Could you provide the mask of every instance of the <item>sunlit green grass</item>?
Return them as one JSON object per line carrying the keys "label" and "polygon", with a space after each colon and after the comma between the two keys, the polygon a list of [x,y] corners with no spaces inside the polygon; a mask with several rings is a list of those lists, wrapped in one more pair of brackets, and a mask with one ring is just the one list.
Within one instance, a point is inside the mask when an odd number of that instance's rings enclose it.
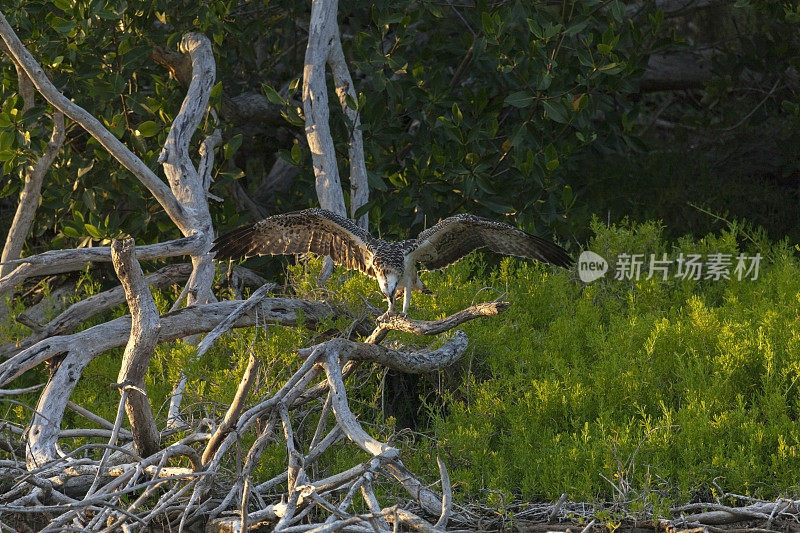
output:
{"label": "sunlit green grass", "polygon": [[[509,499],[554,500],[565,491],[573,501],[632,500],[631,509],[660,509],[695,498],[708,498],[721,490],[767,498],[798,495],[800,430],[798,423],[800,367],[800,268],[794,248],[733,229],[695,241],[685,239],[674,245],[663,242],[659,224],[625,225],[608,229],[595,222],[589,248],[609,258],[619,253],[760,252],[764,257],[758,280],[701,281],[661,280],[621,281],[606,278],[585,285],[571,272],[510,258],[487,266],[488,257],[476,256],[442,271],[422,274],[435,296],[414,294],[410,314],[416,318],[441,318],[477,302],[501,298],[513,304],[507,312],[461,325],[471,340],[467,355],[457,365],[422,379],[417,434],[406,435],[397,442],[408,465],[434,482],[436,454],[445,459],[460,501]],[[269,326],[227,334],[200,360],[191,346],[178,342],[159,346],[152,360],[147,386],[157,417],[164,422],[169,393],[183,368],[190,379],[184,403],[188,418],[221,417],[232,398],[250,352],[262,359],[260,374],[248,400],[252,404],[276,391],[301,363],[293,350],[324,340],[314,329]],[[374,280],[338,269],[324,290],[315,282],[320,262],[289,268],[289,284],[300,296],[330,300],[357,314],[363,307],[362,296],[381,309],[385,306]],[[350,402],[363,424],[378,438],[387,439],[398,429],[382,410],[381,369],[369,367],[350,380]],[[121,349],[93,361],[72,399],[113,420],[118,394],[107,385],[116,380]],[[366,458],[343,442],[332,451],[318,473],[333,472]],[[285,468],[285,450],[277,445],[266,452],[257,474],[265,479]],[[444,341],[394,333],[387,339],[420,346]],[[312,411],[296,431],[310,441],[318,417]],[[352,321],[343,317],[319,329],[346,330]],[[23,425],[29,412],[15,406],[7,415]],[[159,294],[158,305],[165,310],[175,295]],[[71,414],[64,423],[86,427],[86,422]]]}

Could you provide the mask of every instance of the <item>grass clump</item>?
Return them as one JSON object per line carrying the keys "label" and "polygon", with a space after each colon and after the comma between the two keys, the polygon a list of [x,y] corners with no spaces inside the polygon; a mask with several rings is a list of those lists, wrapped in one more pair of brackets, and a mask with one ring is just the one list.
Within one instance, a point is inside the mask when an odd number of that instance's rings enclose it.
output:
{"label": "grass clump", "polygon": [[[513,303],[507,313],[461,325],[471,340],[467,356],[455,366],[418,380],[417,434],[405,432],[383,407],[387,402],[382,369],[364,368],[348,384],[351,407],[377,439],[394,437],[412,471],[434,473],[435,455],[445,458],[458,497],[463,501],[556,500],[563,491],[578,501],[627,501],[632,509],[664,510],[676,503],[710,498],[722,490],[764,498],[797,495],[800,443],[798,387],[800,383],[800,269],[795,251],[784,243],[772,244],[737,225],[703,238],[666,243],[660,223],[624,223],[608,228],[594,221],[588,248],[609,259],[626,252],[663,255],[759,252],[763,257],[758,278],[718,280],[649,279],[614,279],[612,274],[586,285],[574,273],[512,258],[489,264],[494,258],[475,255],[443,271],[422,273],[434,296],[414,294],[410,315],[423,320],[441,318],[477,302],[501,298]],[[316,329],[272,326],[239,330],[224,336],[199,360],[191,346],[178,342],[158,346],[147,377],[148,392],[159,420],[164,420],[170,392],[182,369],[188,374],[185,418],[221,417],[234,394],[250,352],[262,359],[261,371],[247,401],[251,405],[282,385],[300,363],[293,351],[349,329],[353,321],[344,317]],[[373,279],[338,269],[324,290],[316,282],[321,260],[288,268],[289,295],[330,301],[356,315],[363,309],[362,296],[380,309],[385,305]],[[109,396],[108,383],[116,380],[121,349],[93,360],[73,395],[76,402],[110,419],[116,410],[116,399]],[[367,458],[343,442],[330,452],[320,471],[339,471]],[[285,468],[285,450],[277,445],[266,452],[255,476],[266,479]],[[31,413],[11,404],[3,412],[9,420],[24,427]],[[313,434],[318,415],[311,411],[297,431],[303,439]],[[409,345],[426,344],[432,340],[392,332],[390,339]],[[85,421],[68,414],[63,426],[87,427]],[[157,294],[159,308],[167,309],[175,295]]]}
{"label": "grass clump", "polygon": [[[587,501],[621,499],[661,505],[709,497],[717,488],[764,498],[796,492],[800,442],[797,390],[800,379],[800,267],[785,244],[759,250],[764,257],[757,280],[617,280],[605,278],[586,285],[540,265],[505,259],[498,268],[473,278],[458,275],[469,263],[450,270],[427,283],[440,293],[477,291],[486,283],[506,289],[513,308],[499,317],[467,326],[473,352],[462,384],[446,392],[432,427],[438,442],[437,453],[446,455],[460,494],[474,499],[490,488],[524,500],[556,499],[564,491],[573,499]],[[739,234],[734,230],[669,247],[660,237],[660,226],[651,223],[605,228],[595,222],[589,248],[609,258],[622,251],[656,253],[739,253]]]}

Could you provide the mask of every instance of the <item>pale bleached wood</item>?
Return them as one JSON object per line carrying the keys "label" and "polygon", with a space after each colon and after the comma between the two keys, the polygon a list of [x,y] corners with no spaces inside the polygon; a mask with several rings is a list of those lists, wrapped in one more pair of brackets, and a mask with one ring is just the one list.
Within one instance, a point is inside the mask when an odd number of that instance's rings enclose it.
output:
{"label": "pale bleached wood", "polygon": [[356,219],[356,211],[369,201],[369,189],[359,111],[348,105],[348,98],[357,104],[358,99],[342,48],[341,38],[337,23],[333,33],[334,38],[328,58],[335,85],[335,89],[343,112],[350,122],[350,136],[348,140],[348,155],[350,166],[350,217],[356,220],[357,224],[363,228],[368,230],[368,213],[364,213]]}
{"label": "pale bleached wood", "polygon": [[133,239],[114,240],[111,246],[112,262],[118,277],[123,287],[132,318],[130,336],[124,352],[117,380],[120,386],[130,388],[125,404],[125,408],[131,427],[136,452],[146,458],[159,450],[160,437],[146,390],[145,378],[153,352],[157,344],[161,325],[155,302],[135,254],[135,243]]}
{"label": "pale bleached wood", "polygon": [[339,0],[312,0],[308,39],[304,64],[302,94],[306,136],[312,157],[312,162],[316,179],[316,190],[320,206],[344,217],[347,216],[344,199],[329,122],[328,91],[325,78],[325,68],[338,27],[336,20]]}
{"label": "pale bleached wood", "polygon": [[[60,423],[69,397],[86,366],[96,357],[112,348],[122,346],[130,335],[131,319],[127,315],[72,335],[47,339],[0,364],[0,384],[4,384],[42,362],[60,354],[65,355],[41,395],[28,432],[28,446],[26,450],[29,466],[35,467],[57,459],[60,455],[57,444]],[[208,331],[241,303],[233,301],[209,304],[182,309],[174,313],[162,316],[159,343]],[[299,314],[309,324],[332,314],[330,307],[323,303],[284,299],[266,299],[261,302],[257,314],[259,323],[296,324]],[[236,327],[253,326],[256,322],[256,310],[237,320]]]}
{"label": "pale bleached wood", "polygon": [[[7,235],[0,259],[0,263],[19,258],[26,238],[31,228],[41,195],[41,190],[45,175],[55,159],[65,139],[65,128],[64,115],[59,111],[54,111],[53,116],[53,130],[44,152],[33,166],[27,167],[25,171],[25,183],[19,197],[19,203]],[[0,279],[12,270],[11,265],[0,264]]]}
{"label": "pale bleached wood", "polygon": [[[352,129],[348,138],[351,188],[350,201],[352,219],[358,209],[370,200],[359,113],[347,104],[348,97],[357,103],[358,99],[342,48],[339,27],[337,22],[338,0],[313,0],[309,25],[309,34],[304,63],[302,99],[306,123],[306,137],[312,156],[312,161],[316,178],[316,190],[321,207],[346,217],[345,204],[329,122],[327,87],[325,76],[326,64],[330,65],[338,98],[343,112],[350,122]],[[363,229],[368,227],[368,214],[364,214],[356,221]]]}
{"label": "pale bleached wood", "polygon": [[208,462],[216,451],[219,444],[235,426],[242,411],[249,392],[258,372],[259,366],[259,360],[252,352],[249,357],[248,365],[239,384],[237,391],[222,421],[213,434],[206,447],[203,453],[202,459],[203,463]]}
{"label": "pale bleached wood", "polygon": [[438,533],[444,530],[437,528],[419,516],[409,511],[399,507],[395,507],[393,511],[385,514],[385,516],[388,522],[392,523],[396,529],[401,525],[413,531],[418,531],[424,533]]}
{"label": "pale bleached wood", "polygon": [[510,302],[485,302],[467,308],[445,318],[433,321],[416,320],[404,315],[382,315],[377,320],[375,329],[365,342],[371,344],[380,344],[390,330],[394,330],[421,335],[433,335],[447,331],[465,322],[484,316],[495,316],[505,311],[510,306]]}
{"label": "pale bleached wood", "polygon": [[[85,408],[70,401],[67,404],[67,408],[89,420],[109,430],[113,430],[114,424],[99,416]],[[120,428],[119,434],[128,439],[132,438],[131,432],[124,428]],[[65,433],[62,430],[62,435]]]}
{"label": "pale bleached wood", "polygon": [[[89,264],[93,262],[111,262],[110,246],[100,247],[57,250],[50,251],[16,260],[9,260],[7,264],[15,264],[19,266],[0,280],[0,297],[12,291],[16,285],[32,277],[82,270]],[[157,259],[194,254],[205,247],[205,240],[201,235],[192,236],[150,245],[144,245],[138,248],[138,257],[143,260]]]}
{"label": "pale bleached wood", "polygon": [[240,317],[249,311],[263,300],[268,292],[274,288],[275,283],[268,283],[263,285],[252,294],[247,300],[243,302],[228,316],[222,321],[210,332],[205,336],[198,346],[196,358],[202,357],[218,338],[230,329]]}
{"label": "pale bleached wood", "polygon": [[452,488],[449,475],[444,462],[438,455],[437,458],[437,462],[439,469],[442,486],[442,508],[440,516],[434,527],[438,529],[446,529],[448,521],[452,511]]}
{"label": "pale bleached wood", "polygon": [[397,457],[399,453],[397,449],[379,441],[370,436],[360,425],[350,409],[339,363],[340,352],[333,345],[327,345],[319,357],[320,363],[327,375],[331,399],[331,405],[335,416],[339,425],[350,440],[367,452],[374,456],[389,458]]}
{"label": "pale bleached wood", "polygon": [[355,342],[342,338],[333,339],[314,347],[301,349],[297,352],[302,356],[310,355],[314,348],[321,347],[334,350],[344,361],[352,359],[354,360],[374,362],[402,372],[415,374],[436,371],[451,365],[463,355],[466,349],[468,342],[467,336],[461,331],[456,331],[453,337],[441,347],[435,350],[419,352],[406,352],[395,350],[378,345]]}
{"label": "pale bleached wood", "polygon": [[[172,219],[185,235],[198,234],[205,240],[199,254],[192,254],[193,274],[190,279],[193,284],[187,296],[187,305],[217,301],[211,290],[214,274],[213,258],[205,252],[210,249],[214,234],[207,198],[207,187],[210,183],[210,173],[206,179],[194,165],[189,155],[189,144],[194,133],[207,110],[210,93],[215,81],[215,65],[210,43],[204,35],[197,33],[187,33],[181,40],[178,50],[190,57],[192,68],[192,77],[181,107],[173,122],[158,160],[162,165],[172,193],[187,215],[180,220]],[[213,157],[213,149],[221,140],[220,132],[216,131],[204,142],[204,155],[201,159],[201,167],[204,172],[209,173],[206,159]]]}
{"label": "pale bleached wood", "polygon": [[441,497],[431,490],[423,483],[404,465],[400,459],[396,459],[384,465],[384,469],[390,473],[403,487],[409,495],[417,501],[424,511],[432,516],[438,516],[441,512]]}
{"label": "pale bleached wood", "polygon": [[[125,294],[122,286],[118,286],[89,297],[73,304],[63,312],[42,326],[33,334],[17,342],[7,344],[0,346],[0,358],[6,358],[11,355],[18,353],[49,337],[69,333],[82,322],[100,313],[125,302]],[[155,289],[163,289],[187,279],[192,269],[191,264],[176,264],[164,267],[153,273],[146,275],[144,280],[147,285]]]}

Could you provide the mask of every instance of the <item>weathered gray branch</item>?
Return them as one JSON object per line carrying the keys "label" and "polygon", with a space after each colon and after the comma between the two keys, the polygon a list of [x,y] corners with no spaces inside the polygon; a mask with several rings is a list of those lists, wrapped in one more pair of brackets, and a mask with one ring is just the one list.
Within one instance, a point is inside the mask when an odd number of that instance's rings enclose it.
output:
{"label": "weathered gray branch", "polygon": [[[173,194],[187,215],[180,220],[173,219],[185,236],[196,234],[204,238],[200,253],[192,255],[193,273],[190,279],[192,286],[187,297],[187,305],[212,302],[216,300],[211,290],[214,273],[213,259],[205,252],[210,248],[214,233],[207,200],[207,188],[211,179],[205,180],[192,163],[188,149],[190,141],[206,111],[211,90],[215,81],[215,66],[210,43],[206,37],[197,33],[187,33],[180,42],[179,50],[190,56],[192,67],[192,78],[181,107],[171,127],[159,159]],[[206,157],[221,138],[217,132],[210,145],[206,147]]]}
{"label": "weathered gray branch", "polygon": [[243,302],[228,316],[222,321],[210,332],[203,339],[198,346],[197,358],[202,357],[215,341],[222,335],[229,330],[240,317],[251,310],[263,300],[268,292],[275,286],[272,282],[263,285],[252,294],[247,300]]}
{"label": "weathered gray branch", "polygon": [[306,136],[311,153],[316,180],[316,190],[321,207],[343,216],[347,216],[333,141],[329,124],[328,96],[325,75],[325,67],[331,53],[331,48],[339,32],[337,21],[338,0],[312,0],[308,42],[304,61],[302,96],[306,127]]}
{"label": "weathered gray branch", "polygon": [[[54,250],[21,259],[8,261],[8,264],[19,264],[17,268],[0,280],[0,297],[12,291],[15,286],[31,277],[74,271],[84,269],[90,262],[111,262],[110,247],[89,248]],[[138,257],[143,260],[156,259],[193,254],[205,247],[205,238],[199,235],[192,236],[151,245],[145,245],[138,248]]]}
{"label": "weathered gray branch", "polygon": [[[0,384],[7,383],[31,368],[56,356],[63,356],[41,395],[29,429],[27,454],[29,466],[34,467],[57,459],[59,455],[56,443],[59,436],[59,425],[70,394],[88,363],[99,355],[113,348],[121,346],[130,335],[131,317],[125,316],[71,335],[46,339],[0,364]],[[189,307],[161,317],[161,327],[158,342],[163,342],[211,330],[242,302],[229,301]],[[259,305],[257,315],[260,323],[295,324],[301,314],[306,323],[313,323],[333,312],[325,303],[283,299],[266,299]],[[256,322],[256,313],[252,312],[240,318],[236,323],[236,327],[253,326]]]}
{"label": "weathered gray branch", "polygon": [[[13,354],[20,352],[49,337],[69,333],[82,322],[95,315],[125,302],[125,293],[121,285],[78,301],[47,323],[39,327],[32,335],[14,343],[10,343],[0,346],[0,358],[4,359]],[[144,281],[147,285],[155,289],[162,289],[183,281],[188,277],[192,268],[190,264],[185,263],[166,266],[144,277]]]}
{"label": "weathered gray branch", "polygon": [[[26,238],[32,225],[41,194],[41,189],[45,174],[55,159],[65,139],[65,131],[64,115],[59,111],[54,111],[53,116],[53,130],[44,152],[33,166],[27,168],[25,174],[25,184],[20,194],[19,203],[7,235],[0,259],[0,263],[19,258]],[[0,279],[12,269],[10,265],[0,264]],[[24,85],[22,77],[20,77],[20,86]],[[23,74],[25,80],[29,79]]]}
{"label": "weathered gray branch", "polygon": [[[348,100],[357,104],[358,99],[342,48],[340,34],[337,23],[334,33],[328,60],[336,87],[336,91],[343,112],[350,122],[350,136],[348,144],[348,156],[350,164],[350,217],[356,219],[356,212],[369,201],[369,187],[366,168],[360,118],[358,110],[352,108]],[[355,222],[364,229],[368,229],[368,213],[363,213]]]}
{"label": "weathered gray branch", "polygon": [[448,317],[434,321],[425,321],[412,319],[408,316],[396,315],[383,315],[378,318],[376,328],[365,342],[372,344],[378,344],[383,340],[390,330],[396,330],[421,335],[433,335],[447,331],[465,322],[484,316],[495,316],[503,312],[510,306],[510,302],[486,302],[471,306]]}
{"label": "weathered gray branch", "polygon": [[249,358],[248,365],[245,371],[233,400],[222,421],[210,439],[203,453],[202,460],[204,464],[209,461],[217,449],[220,443],[235,426],[242,411],[250,389],[257,375],[259,365],[259,361],[252,352]]}
{"label": "weathered gray branch", "polygon": [[461,357],[466,349],[468,341],[467,337],[462,331],[456,331],[453,337],[441,347],[433,351],[415,352],[406,352],[395,350],[378,345],[351,341],[343,338],[336,338],[317,346],[298,350],[300,356],[309,356],[315,347],[324,347],[335,350],[344,361],[350,359],[377,363],[402,372],[415,374],[435,371],[449,366]]}
{"label": "weathered gray branch", "polygon": [[374,456],[380,456],[390,459],[398,456],[398,450],[375,439],[365,432],[350,409],[348,404],[346,391],[339,364],[339,353],[336,345],[328,345],[321,351],[320,362],[327,375],[333,411],[340,426],[347,436],[357,445]]}
{"label": "weathered gray branch", "polygon": [[155,302],[135,256],[135,245],[133,239],[120,240],[116,240],[111,244],[112,261],[125,293],[132,319],[130,336],[124,352],[117,381],[123,388],[131,387],[126,399],[125,409],[131,424],[136,452],[144,458],[158,452],[160,437],[146,391],[145,378],[151,357],[158,341],[160,322]]}

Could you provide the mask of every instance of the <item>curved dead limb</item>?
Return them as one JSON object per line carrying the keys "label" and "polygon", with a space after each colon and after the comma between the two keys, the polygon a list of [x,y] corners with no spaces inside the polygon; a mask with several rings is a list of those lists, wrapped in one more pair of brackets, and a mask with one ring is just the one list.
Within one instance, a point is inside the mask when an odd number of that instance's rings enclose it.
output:
{"label": "curved dead limb", "polygon": [[312,2],[308,40],[305,56],[303,75],[302,97],[306,126],[306,136],[311,153],[316,181],[316,192],[321,207],[346,217],[346,210],[334,145],[329,124],[328,90],[326,85],[325,66],[330,55],[331,47],[339,31],[336,19],[339,0],[316,0]]}
{"label": "curved dead limb", "polygon": [[415,531],[419,531],[425,533],[436,533],[441,531],[422,518],[411,512],[396,506],[393,507],[391,512],[386,512],[385,518],[397,528],[401,524],[410,529]]}
{"label": "curved dead limb", "polygon": [[209,461],[211,457],[215,452],[221,441],[233,428],[237,422],[252,384],[256,377],[259,366],[258,359],[251,353],[249,359],[248,365],[232,402],[222,422],[213,434],[203,453],[202,462],[205,463]]}
{"label": "curved dead limb", "polygon": [[430,489],[421,481],[415,476],[411,472],[399,459],[397,459],[386,464],[383,468],[389,473],[401,484],[408,494],[415,498],[424,511],[432,516],[440,515],[442,508],[442,498]]}
{"label": "curved dead limb", "polygon": [[158,452],[160,438],[148,396],[145,390],[145,378],[152,354],[157,344],[161,325],[157,308],[152,295],[146,283],[140,266],[135,256],[135,245],[133,239],[126,239],[122,241],[116,240],[111,244],[112,262],[124,289],[132,319],[130,336],[124,352],[117,382],[129,388],[125,409],[131,424],[135,448],[138,454],[145,457]]}
{"label": "curved dead limb", "polygon": [[320,363],[327,375],[333,412],[340,426],[344,432],[354,443],[373,456],[379,456],[389,459],[397,457],[399,453],[397,449],[375,439],[364,431],[349,407],[345,388],[339,363],[340,354],[335,344],[329,344],[320,355]]}
{"label": "curved dead limb", "polygon": [[266,295],[275,285],[274,283],[267,283],[255,291],[247,300],[243,302],[229,315],[204,337],[198,346],[196,358],[201,357],[221,335],[228,331],[241,316],[248,312],[259,303],[263,300]]}
{"label": "curved dead limb", "polygon": [[439,370],[452,364],[464,354],[468,341],[467,336],[461,331],[456,331],[453,337],[441,347],[433,351],[419,352],[404,352],[388,348],[375,344],[360,343],[341,338],[332,339],[314,347],[301,349],[297,352],[302,356],[309,356],[315,347],[326,347],[333,350],[344,360],[354,360],[374,362],[402,372],[415,374]]}
{"label": "curved dead limb", "polygon": [[[22,351],[47,338],[67,333],[73,330],[82,322],[102,312],[121,304],[126,301],[124,289],[120,286],[104,291],[73,304],[57,316],[42,326],[31,335],[17,342],[0,345],[0,359],[4,359],[11,355]],[[166,266],[144,277],[144,282],[150,287],[157,289],[163,289],[183,281],[188,277],[192,269],[190,264],[185,263]]]}
{"label": "curved dead limb", "polygon": [[[337,94],[342,111],[347,118],[350,136],[348,146],[348,157],[350,164],[350,217],[356,220],[357,224],[363,228],[368,230],[368,213],[364,213],[360,217],[356,218],[357,211],[369,201],[369,187],[366,168],[359,111],[353,108],[353,103],[357,103],[358,99],[343,51],[338,24],[336,24],[328,58]],[[333,15],[335,24],[336,11],[334,7]]]}
{"label": "curved dead limb", "polygon": [[439,469],[442,486],[442,509],[440,517],[434,527],[445,530],[452,510],[452,489],[448,472],[445,464],[441,458],[437,456],[437,462]]}
{"label": "curved dead limb", "polygon": [[[125,316],[69,336],[54,337],[41,342],[0,364],[0,386],[12,380],[34,366],[59,354],[64,355],[39,399],[37,411],[31,422],[28,440],[28,460],[30,465],[42,465],[59,457],[56,443],[59,436],[59,426],[68,398],[87,364],[97,356],[113,348],[121,346],[131,333],[131,318]],[[187,308],[162,316],[158,342],[163,342],[211,330],[242,302],[228,301]],[[291,325],[296,324],[299,314],[303,315],[305,322],[312,323],[333,313],[331,308],[324,303],[272,298],[263,300],[258,307],[259,322],[271,322]],[[236,327],[253,326],[257,320],[253,312],[239,318],[236,322]]]}
{"label": "curved dead limb", "polygon": [[495,316],[505,311],[510,306],[510,302],[486,302],[477,304],[439,320],[429,321],[415,320],[403,315],[394,315],[382,316],[378,318],[375,329],[365,342],[371,344],[378,344],[383,340],[390,330],[395,330],[422,335],[429,335],[438,334],[449,330],[465,322],[486,316]]}
{"label": "curved dead limb", "polygon": [[[64,141],[66,132],[63,113],[56,110],[53,114],[53,130],[44,152],[34,166],[27,168],[25,174],[25,184],[20,194],[19,203],[7,235],[0,259],[0,279],[11,270],[10,266],[1,263],[11,259],[16,259],[20,257],[25,239],[31,228],[36,210],[39,204],[41,189],[45,174],[55,159]],[[27,80],[27,76],[20,72],[20,86],[24,86],[23,77]]]}
{"label": "curved dead limb", "polygon": [[[190,56],[192,67],[192,78],[182,105],[171,127],[158,161],[162,165],[173,195],[184,209],[186,216],[179,220],[172,218],[184,235],[196,233],[203,237],[203,245],[199,254],[192,254],[193,273],[191,277],[192,286],[187,297],[187,305],[217,301],[211,290],[214,274],[213,258],[206,253],[210,249],[213,236],[213,226],[208,206],[207,196],[210,174],[206,177],[195,168],[189,155],[189,143],[207,109],[211,90],[215,81],[215,65],[209,40],[200,33],[187,33],[181,40],[179,51]],[[204,144],[205,154],[201,161],[201,169],[205,168],[216,144],[222,139],[216,130]]]}
{"label": "curved dead limb", "polygon": [[[89,248],[71,249],[50,251],[20,259],[9,261],[5,264],[18,264],[19,266],[0,280],[0,296],[9,293],[13,288],[27,279],[33,277],[80,270],[93,262],[111,262],[110,246]],[[203,236],[193,235],[188,237],[151,245],[144,245],[138,248],[137,254],[140,260],[159,259],[197,253],[204,245]]]}
{"label": "curved dead limb", "polygon": [[[70,335],[55,336],[37,343],[0,364],[0,386],[5,385],[28,370],[56,356],[76,350],[84,350],[89,358],[124,345],[130,333],[131,316],[124,316]],[[242,301],[230,300],[186,308],[162,315],[158,342],[163,343],[191,335],[208,332],[240,305]],[[326,303],[282,298],[269,298],[262,301],[257,308],[259,323],[272,323],[295,326],[301,314],[306,324],[314,324],[324,318],[332,316],[337,312]],[[233,326],[237,328],[257,325],[255,312],[250,312],[238,319]]]}

